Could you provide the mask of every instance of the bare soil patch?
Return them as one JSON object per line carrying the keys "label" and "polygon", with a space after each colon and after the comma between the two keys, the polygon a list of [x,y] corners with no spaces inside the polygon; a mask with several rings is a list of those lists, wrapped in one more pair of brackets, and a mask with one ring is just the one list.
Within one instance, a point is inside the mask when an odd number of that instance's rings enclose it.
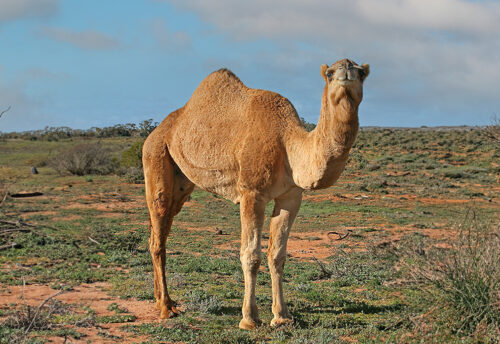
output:
{"label": "bare soil patch", "polygon": [[[64,303],[75,306],[77,311],[87,307],[93,310],[97,316],[107,316],[115,314],[107,308],[113,303],[117,304],[120,308],[128,310],[127,314],[131,314],[136,317],[135,321],[127,323],[137,325],[144,323],[160,322],[154,303],[149,301],[142,301],[131,299],[125,300],[110,296],[107,291],[111,288],[110,284],[101,282],[100,283],[84,284],[76,287],[72,290],[57,296],[54,298]],[[46,285],[27,285],[25,286],[0,286],[0,309],[7,310],[23,305],[38,306],[46,299],[58,292]],[[88,339],[95,343],[110,343],[123,342],[120,340],[103,338],[102,332],[121,338],[128,343],[139,343],[148,339],[142,336],[135,336],[129,332],[125,332],[120,328],[126,323],[100,323],[98,327],[84,328],[74,326],[75,330],[86,335],[80,340],[70,339],[74,343],[86,343]],[[58,343],[63,343],[65,338],[52,337],[48,338],[49,342]]]}

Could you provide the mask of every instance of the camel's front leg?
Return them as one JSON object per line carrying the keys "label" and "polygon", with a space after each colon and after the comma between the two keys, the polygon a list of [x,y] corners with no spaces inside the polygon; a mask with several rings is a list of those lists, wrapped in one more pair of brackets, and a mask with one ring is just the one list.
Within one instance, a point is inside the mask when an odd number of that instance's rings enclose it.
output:
{"label": "camel's front leg", "polygon": [[239,327],[243,329],[252,329],[261,324],[261,320],[259,319],[255,296],[255,290],[257,273],[261,262],[261,234],[264,216],[265,202],[252,192],[243,197],[240,206],[241,228],[242,231],[241,236],[240,261],[241,260],[245,283],[244,299],[242,309],[242,314],[243,318],[240,322]]}
{"label": "camel's front leg", "polygon": [[302,190],[294,190],[276,200],[270,226],[269,248],[267,256],[272,282],[272,310],[274,317],[271,322],[271,326],[275,327],[292,322],[292,318],[288,311],[285,300],[284,301],[282,282],[283,270],[286,258],[286,247],[290,229],[300,207],[302,195]]}

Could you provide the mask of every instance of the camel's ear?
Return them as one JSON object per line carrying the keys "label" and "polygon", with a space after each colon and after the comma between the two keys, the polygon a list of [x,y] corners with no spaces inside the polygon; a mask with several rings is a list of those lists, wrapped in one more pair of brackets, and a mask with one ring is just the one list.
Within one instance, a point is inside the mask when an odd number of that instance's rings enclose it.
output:
{"label": "camel's ear", "polygon": [[364,81],[369,74],[370,73],[370,69],[369,64],[363,64],[361,65],[362,69],[360,71],[360,75],[361,81]]}
{"label": "camel's ear", "polygon": [[327,66],[329,65],[324,64],[322,65],[321,66],[321,74],[325,81],[327,81],[327,79],[326,72],[329,67]]}

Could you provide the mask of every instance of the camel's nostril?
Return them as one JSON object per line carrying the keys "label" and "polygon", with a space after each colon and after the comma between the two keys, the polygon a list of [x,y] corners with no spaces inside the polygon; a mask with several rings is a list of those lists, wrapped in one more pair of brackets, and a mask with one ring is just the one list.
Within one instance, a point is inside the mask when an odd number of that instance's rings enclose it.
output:
{"label": "camel's nostril", "polygon": [[348,69],[347,75],[349,80],[355,80],[356,78],[356,76],[354,70],[350,69],[349,71]]}

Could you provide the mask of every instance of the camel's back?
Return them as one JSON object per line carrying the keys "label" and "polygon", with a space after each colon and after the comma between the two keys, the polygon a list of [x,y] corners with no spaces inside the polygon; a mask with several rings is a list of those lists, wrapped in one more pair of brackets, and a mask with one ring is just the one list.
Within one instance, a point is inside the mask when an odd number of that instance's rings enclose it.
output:
{"label": "camel's back", "polygon": [[247,130],[249,124],[258,121],[265,121],[267,126],[276,121],[279,122],[286,121],[289,119],[293,121],[298,118],[295,110],[290,102],[282,96],[274,92],[264,90],[248,88],[234,73],[227,69],[220,69],[206,77],[200,84],[184,108],[184,113],[183,118],[191,120],[196,120],[205,125],[212,123],[222,124],[226,122],[231,122],[231,127],[234,131],[240,124]]}
{"label": "camel's back", "polygon": [[[200,84],[184,108],[173,116],[167,117],[168,127],[167,144],[172,157],[189,179],[199,186],[232,199],[236,199],[234,186],[237,182],[242,165],[252,159],[252,154],[261,155],[266,148],[270,148],[272,152],[279,153],[281,136],[288,122],[298,123],[298,117],[291,103],[285,98],[274,92],[247,88],[230,70],[222,69],[207,76]],[[269,159],[277,159],[269,155]]]}

